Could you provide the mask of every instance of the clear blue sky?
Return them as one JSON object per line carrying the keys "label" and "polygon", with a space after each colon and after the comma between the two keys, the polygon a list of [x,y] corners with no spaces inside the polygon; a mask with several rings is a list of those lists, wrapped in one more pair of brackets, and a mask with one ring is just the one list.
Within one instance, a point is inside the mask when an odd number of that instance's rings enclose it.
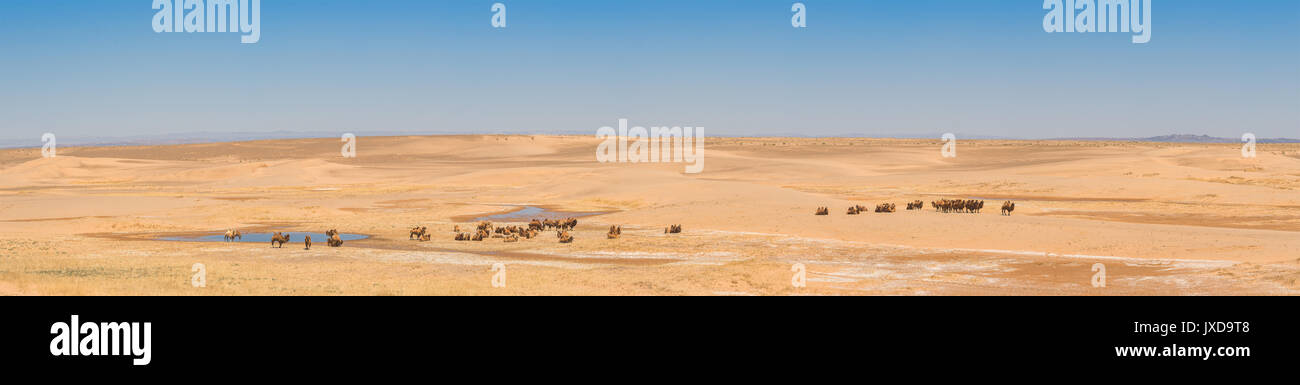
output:
{"label": "clear blue sky", "polygon": [[430,132],[590,132],[628,117],[633,124],[702,126],[715,135],[934,135],[945,132],[1006,137],[1133,136],[1191,133],[1236,137],[1249,130],[1261,137],[1300,137],[1300,1],[1154,0],[1152,42],[1133,45],[1127,33],[1049,34],[1042,30],[1042,0],[868,0],[846,1],[808,0],[808,29],[791,28],[791,1],[747,0],[628,0],[582,1],[505,0],[509,28],[491,29],[491,1],[263,0],[260,43],[240,45],[238,34],[159,34],[152,32],[152,0],[4,0],[0,2],[0,137],[33,138],[48,130],[61,136],[127,136],[162,133],[286,130],[323,133],[389,131]]}

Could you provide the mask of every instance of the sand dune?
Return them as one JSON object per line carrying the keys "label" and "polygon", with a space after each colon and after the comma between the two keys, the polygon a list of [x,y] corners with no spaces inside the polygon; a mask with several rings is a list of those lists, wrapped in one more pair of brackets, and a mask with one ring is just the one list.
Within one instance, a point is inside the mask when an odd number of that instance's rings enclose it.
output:
{"label": "sand dune", "polygon": [[[0,151],[0,294],[1020,294],[1115,295],[1140,294],[1296,294],[1300,264],[1300,162],[1297,144],[1260,144],[1257,159],[1242,159],[1237,145],[1050,141],[962,141],[956,158],[941,158],[939,140],[783,138],[709,138],[705,172],[685,175],[682,164],[597,164],[594,138],[564,136],[361,137],[357,159],[341,158],[337,139],[310,139],[184,145],[61,148],[58,158],[42,159],[31,149]],[[452,241],[453,219],[516,209],[516,205],[542,206],[553,210],[605,213],[581,219],[574,244],[558,244],[552,234],[516,243]],[[273,250],[261,244],[193,244],[155,240],[162,234],[215,232],[234,227],[250,230],[338,230],[375,236],[337,249]],[[929,201],[946,198],[985,199],[988,205],[981,214],[944,214],[929,208]],[[845,207],[897,202],[898,213],[846,216]],[[491,288],[492,263],[511,266],[507,288]],[[193,263],[210,265],[207,288],[189,286]],[[407,240],[406,230],[415,225],[429,225],[434,239],[426,244]],[[1105,289],[1090,286],[1092,263],[1106,263],[1109,283]],[[808,287],[791,287],[791,264],[808,266]],[[1018,202],[1014,216],[1000,216],[996,207],[1007,198]],[[626,226],[620,240],[604,239],[609,224]],[[666,224],[682,224],[686,231],[674,237],[661,234]],[[904,201],[925,200],[926,210],[901,211]],[[829,216],[811,215],[819,205],[832,208]]]}

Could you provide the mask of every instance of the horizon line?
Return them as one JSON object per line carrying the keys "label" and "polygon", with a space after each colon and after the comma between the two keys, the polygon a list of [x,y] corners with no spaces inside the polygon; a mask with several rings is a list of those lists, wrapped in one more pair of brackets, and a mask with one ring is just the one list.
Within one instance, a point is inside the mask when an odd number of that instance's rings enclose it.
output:
{"label": "horizon line", "polygon": [[[205,132],[123,136],[108,136],[80,137],[84,140],[61,141],[56,138],[56,146],[65,147],[167,146],[172,145],[254,142],[272,140],[331,139],[337,137],[321,133],[294,131],[275,131],[264,133],[243,132],[229,133]],[[1202,134],[1171,134],[1143,137],[1064,137],[1042,138],[1009,137],[986,135],[966,135],[956,134],[958,140],[1056,141],[1142,142],[1163,143],[1243,143],[1235,138],[1218,137]],[[590,133],[567,132],[545,133],[503,132],[478,133],[462,132],[443,132],[437,133],[421,132],[384,131],[365,134],[351,133],[359,137],[438,137],[461,136],[549,136],[553,137],[594,136]],[[846,133],[837,135],[796,135],[790,134],[768,135],[707,135],[720,138],[776,138],[809,139],[923,139],[943,140],[941,135],[930,136],[909,134],[881,134],[877,135]],[[23,149],[44,147],[42,141],[11,138],[0,138],[0,149]],[[1300,143],[1300,138],[1257,138],[1256,143]],[[340,137],[347,133],[339,132]]]}

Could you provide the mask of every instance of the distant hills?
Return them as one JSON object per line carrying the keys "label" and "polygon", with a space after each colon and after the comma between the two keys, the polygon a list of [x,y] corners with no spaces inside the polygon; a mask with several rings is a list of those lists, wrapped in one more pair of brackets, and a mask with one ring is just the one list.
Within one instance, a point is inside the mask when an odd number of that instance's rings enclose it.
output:
{"label": "distant hills", "polygon": [[[1172,143],[1243,143],[1239,138],[1227,138],[1204,135],[1178,134],[1168,135],[1140,138],[1109,138],[1105,137],[1083,138],[1059,138],[1054,140],[1117,141],[1161,142]],[[1255,143],[1300,143],[1300,139],[1282,138],[1258,138]]]}

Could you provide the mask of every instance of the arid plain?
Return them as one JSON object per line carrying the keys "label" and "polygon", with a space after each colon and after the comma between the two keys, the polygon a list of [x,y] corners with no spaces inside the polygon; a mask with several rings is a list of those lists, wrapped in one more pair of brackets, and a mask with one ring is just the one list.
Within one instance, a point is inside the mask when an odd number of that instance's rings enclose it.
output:
{"label": "arid plain", "polygon": [[[40,149],[0,150],[0,294],[15,295],[1149,295],[1296,295],[1300,286],[1300,144],[1259,144],[1257,158],[1242,158],[1241,145],[1071,141],[959,141],[955,158],[940,157],[940,140],[828,138],[707,138],[703,173],[686,174],[682,163],[597,163],[594,136],[483,136],[360,137],[355,158],[342,158],[338,138],[153,146],[60,147],[56,158],[41,158]],[[520,242],[454,240],[453,226],[471,226],[482,217],[526,208],[563,216],[581,214],[573,243],[559,243],[552,231]],[[262,242],[179,242],[162,238],[221,234],[234,227],[245,233],[336,230],[370,236],[332,249],[320,238],[310,251],[297,238],[280,250]],[[928,202],[944,199],[986,199],[987,207],[979,214],[937,213]],[[849,206],[897,203],[898,212],[844,215]],[[412,226],[428,226],[431,241],[408,240]],[[806,287],[792,285],[796,263],[806,268]],[[1105,266],[1106,287],[1093,287],[1096,263]],[[498,262],[506,267],[504,288],[492,285]],[[997,207],[1007,199],[1018,204],[1012,216],[1001,216]],[[204,286],[193,285],[195,263],[203,266]],[[608,226],[623,225],[622,237],[607,240]],[[923,211],[903,210],[905,202],[926,201]],[[669,224],[682,224],[682,234],[663,234]],[[812,215],[820,205],[831,208],[828,216]]]}

